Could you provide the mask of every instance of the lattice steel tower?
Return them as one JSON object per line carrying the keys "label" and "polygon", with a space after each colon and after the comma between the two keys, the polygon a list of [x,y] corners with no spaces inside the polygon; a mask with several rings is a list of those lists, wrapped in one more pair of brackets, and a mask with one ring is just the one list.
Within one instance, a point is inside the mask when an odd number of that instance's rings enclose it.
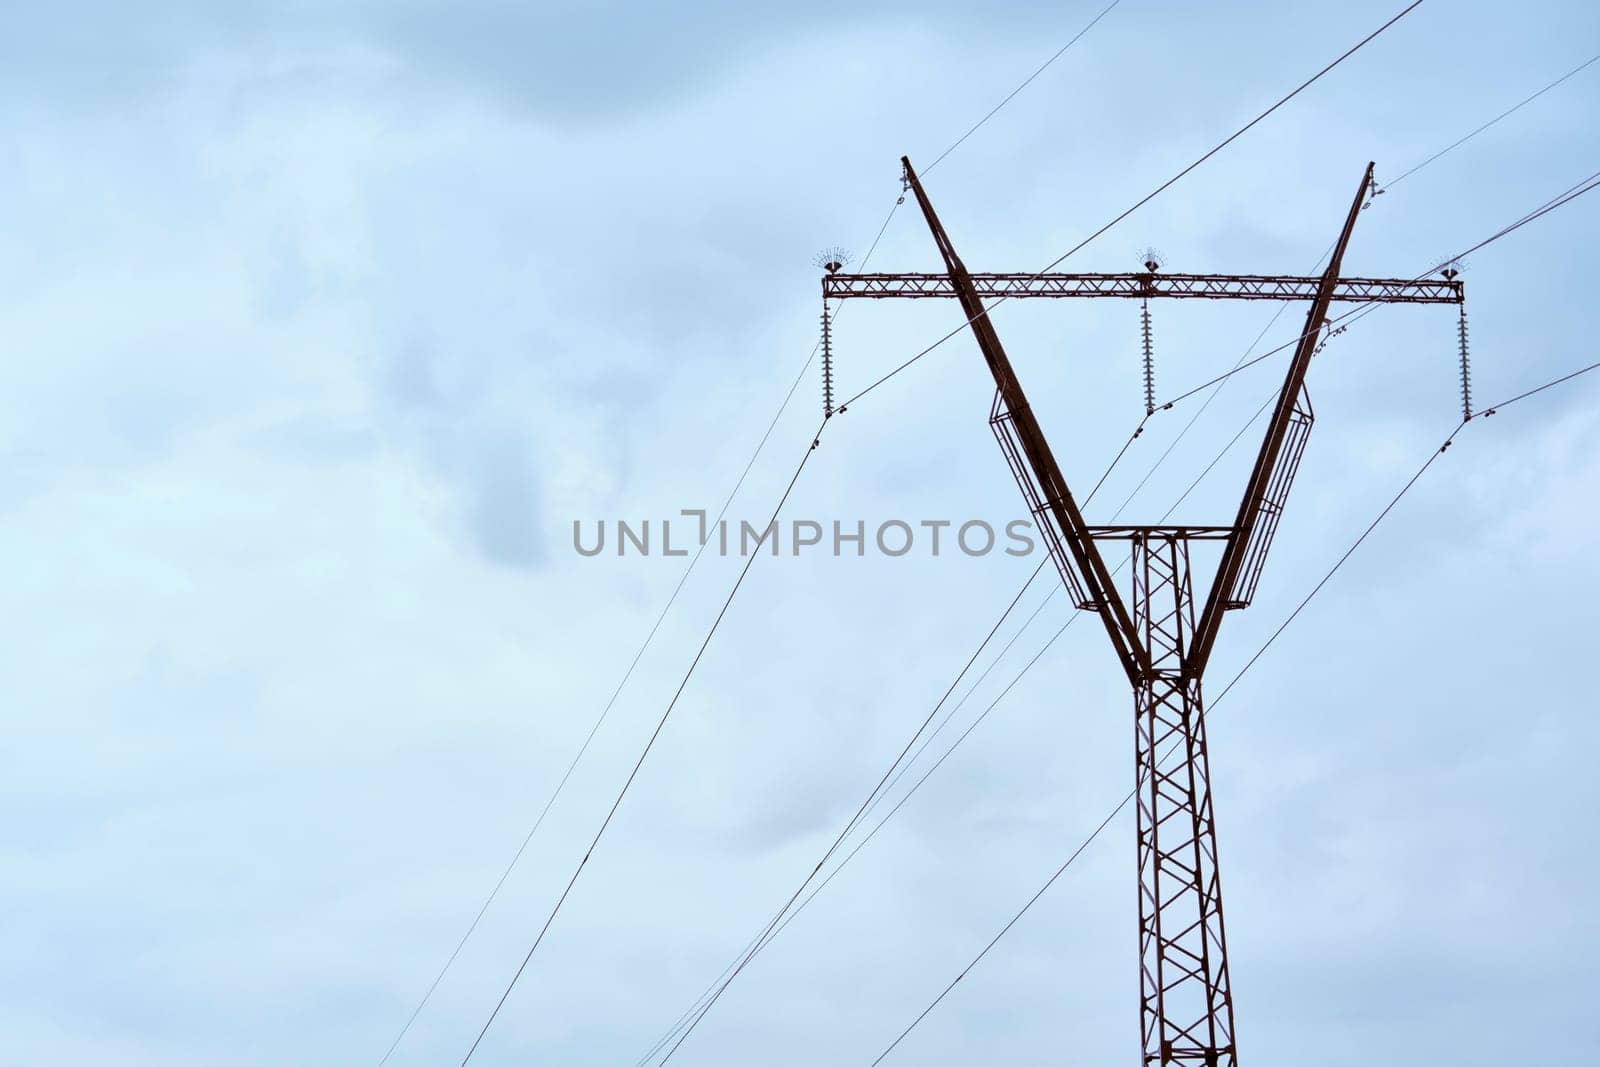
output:
{"label": "lattice steel tower", "polygon": [[[914,193],[945,262],[947,274],[827,274],[823,279],[823,299],[952,297],[958,300],[996,384],[990,424],[1075,605],[1098,614],[1134,690],[1142,1063],[1234,1067],[1237,1055],[1203,711],[1202,678],[1224,611],[1249,606],[1314,419],[1304,381],[1333,301],[1461,304],[1464,290],[1453,274],[1442,280],[1340,279],[1342,258],[1373,176],[1369,163],[1325,271],[1319,276],[1159,274],[1153,257],[1142,274],[970,274],[963,265],[908,160],[902,159],[906,183]],[[1310,300],[1312,304],[1232,526],[1093,526],[1085,522],[981,301],[985,298],[1084,297]],[[1192,542],[1220,542],[1221,563],[1198,613],[1189,564]],[[1131,599],[1123,600],[1102,557],[1099,543],[1126,540],[1131,554]]]}

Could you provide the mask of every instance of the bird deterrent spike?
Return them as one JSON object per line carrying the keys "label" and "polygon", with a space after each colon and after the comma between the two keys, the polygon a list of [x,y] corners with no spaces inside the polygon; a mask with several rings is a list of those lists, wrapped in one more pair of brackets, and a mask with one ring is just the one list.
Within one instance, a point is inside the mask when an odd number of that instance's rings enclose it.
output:
{"label": "bird deterrent spike", "polygon": [[817,253],[813,260],[813,265],[824,270],[829,274],[836,274],[852,261],[851,252],[837,245],[824,249]]}

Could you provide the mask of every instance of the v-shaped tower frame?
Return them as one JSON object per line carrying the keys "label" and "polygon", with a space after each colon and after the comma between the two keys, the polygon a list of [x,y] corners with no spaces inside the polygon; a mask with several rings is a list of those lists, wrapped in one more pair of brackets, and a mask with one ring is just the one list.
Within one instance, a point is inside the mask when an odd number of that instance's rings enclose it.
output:
{"label": "v-shaped tower frame", "polygon": [[[832,273],[824,278],[824,298],[950,296],[958,300],[997,386],[989,421],[1075,605],[1098,615],[1133,688],[1136,729],[1137,833],[1142,1063],[1234,1067],[1237,1057],[1203,711],[1202,678],[1224,612],[1250,603],[1314,419],[1304,381],[1334,299],[1402,303],[1462,303],[1462,287],[1456,280],[1340,279],[1343,255],[1373,178],[1369,163],[1327,265],[1321,276],[1205,275],[1145,275],[995,274],[973,277],[962,263],[910,163],[903,158],[905,181],[917,199],[946,266],[947,276]],[[1092,526],[1085,522],[982,302],[983,295],[1014,297],[1049,296],[1199,297],[1249,299],[1310,299],[1311,306],[1232,526]],[[1198,615],[1191,581],[1190,544],[1201,539],[1222,542],[1221,563]],[[1123,600],[1101,553],[1101,542],[1128,540],[1131,553],[1131,599]]]}

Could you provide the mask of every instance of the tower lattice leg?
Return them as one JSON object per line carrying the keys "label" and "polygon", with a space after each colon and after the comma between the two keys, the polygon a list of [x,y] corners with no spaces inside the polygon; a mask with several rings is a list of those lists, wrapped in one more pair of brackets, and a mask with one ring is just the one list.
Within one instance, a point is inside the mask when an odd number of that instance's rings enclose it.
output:
{"label": "tower lattice leg", "polygon": [[1182,669],[1195,622],[1186,540],[1154,531],[1133,541],[1134,615],[1152,660],[1151,676],[1135,687],[1141,1001],[1142,1062],[1146,1064],[1197,1064],[1233,1067],[1237,1063],[1200,684],[1199,679],[1184,680]]}

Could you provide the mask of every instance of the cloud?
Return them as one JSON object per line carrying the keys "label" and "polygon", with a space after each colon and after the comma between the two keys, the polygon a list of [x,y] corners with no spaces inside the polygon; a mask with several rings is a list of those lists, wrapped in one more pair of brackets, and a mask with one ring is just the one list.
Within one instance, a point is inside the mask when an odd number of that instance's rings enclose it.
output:
{"label": "cloud", "polygon": [[509,439],[490,442],[475,465],[474,480],[471,489],[471,520],[475,541],[486,557],[498,563],[525,567],[541,563],[547,556],[541,536],[546,524],[539,507],[538,487],[530,454],[520,442]]}
{"label": "cloud", "polygon": [[[898,195],[897,154],[932,159],[1093,13],[1057,4],[779,7],[700,5],[157,4],[28,8],[2,43],[8,225],[0,236],[0,541],[8,566],[0,799],[15,816],[1,830],[0,1060],[26,1062],[348,1064],[381,1054],[531,824],[681,576],[682,559],[577,558],[570,520],[657,519],[724,500],[817,338],[816,247],[841,241],[862,253]],[[1592,387],[1572,386],[1473,425],[1211,718],[1210,732],[1242,1039],[1266,1061],[1581,1062],[1592,1032],[1575,967],[1598,937],[1584,900],[1594,724],[1576,698],[1600,576],[1582,551],[1594,495]],[[1034,561],[764,557],[756,563],[559,920],[480,1053],[481,1062],[618,1062],[639,1054],[772,915],[958,672]],[[879,1050],[1037,888],[1131,784],[1128,695],[1101,634],[1079,622],[718,1006],[687,1048],[703,1064],[858,1062]],[[1029,270],[1083,237],[1310,69],[1306,52],[1390,12],[1364,0],[1352,10],[1127,4],[928,178],[948,228],[973,266]],[[1147,241],[1196,269],[1296,269],[1320,253],[1367,158],[1418,160],[1537,86],[1593,28],[1588,4],[1511,24],[1483,3],[1432,15],[1283,110],[1077,259],[1083,269],[1122,269]],[[787,517],[879,520],[1015,516],[1020,501],[985,421],[993,383],[960,333],[814,436],[820,412],[812,367],[729,513],[760,523],[806,453]],[[1255,607],[1228,617],[1216,670],[1239,666],[1440,439],[1454,417],[1453,318],[1397,307],[1367,318],[1319,357],[1313,388],[1320,418]],[[1131,825],[1117,822],[911,1039],[907,1063],[1046,1062],[1070,1045],[1084,1062],[1127,1054],[1134,992]],[[719,610],[742,561],[705,558],[528,853],[403,1048],[400,1064],[457,1060],[593,835]],[[1494,228],[1583,172],[1588,102],[1577,92],[1541,99],[1541,123],[1447,156],[1361,216],[1359,269],[1385,275]],[[1087,485],[1139,421],[1136,307],[1034,303],[995,316],[1069,478]],[[1582,359],[1587,201],[1475,258],[1469,298],[1483,395],[1508,396]],[[960,323],[951,305],[861,302],[835,324],[842,388],[860,388]],[[1227,368],[1271,313],[1254,306],[1157,308],[1158,382],[1176,392]],[[1277,372],[1271,363],[1225,390],[1129,513],[1154,519],[1251,414]],[[1152,420],[1092,508],[1109,515],[1187,419],[1181,407]],[[970,723],[1071,612],[1056,602],[961,709],[951,733]],[[873,264],[925,269],[936,253],[915,212],[899,208]],[[1247,456],[1240,449],[1186,502],[1185,520],[1228,521]],[[1472,1025],[1489,995],[1519,1050],[1491,1046]],[[1413,109],[1417,79],[1454,86]]]}
{"label": "cloud", "polygon": [[[837,0],[808,7],[743,4],[722,0],[672,7],[621,2],[577,3],[566,0],[535,4],[490,0],[464,5],[417,0],[274,4],[248,0],[223,6],[189,0],[164,0],[135,9],[104,0],[18,11],[0,53],[7,79],[35,93],[34,102],[92,108],[106,107],[180,84],[190,63],[209,54],[292,55],[310,50],[357,48],[389,55],[404,74],[430,86],[470,86],[497,105],[572,127],[633,113],[666,111],[692,93],[708,91],[728,69],[796,37],[821,38],[868,23],[896,19],[971,19],[970,7],[955,2],[911,5],[874,12]],[[1013,4],[1006,21],[1034,21],[1049,5]]]}

